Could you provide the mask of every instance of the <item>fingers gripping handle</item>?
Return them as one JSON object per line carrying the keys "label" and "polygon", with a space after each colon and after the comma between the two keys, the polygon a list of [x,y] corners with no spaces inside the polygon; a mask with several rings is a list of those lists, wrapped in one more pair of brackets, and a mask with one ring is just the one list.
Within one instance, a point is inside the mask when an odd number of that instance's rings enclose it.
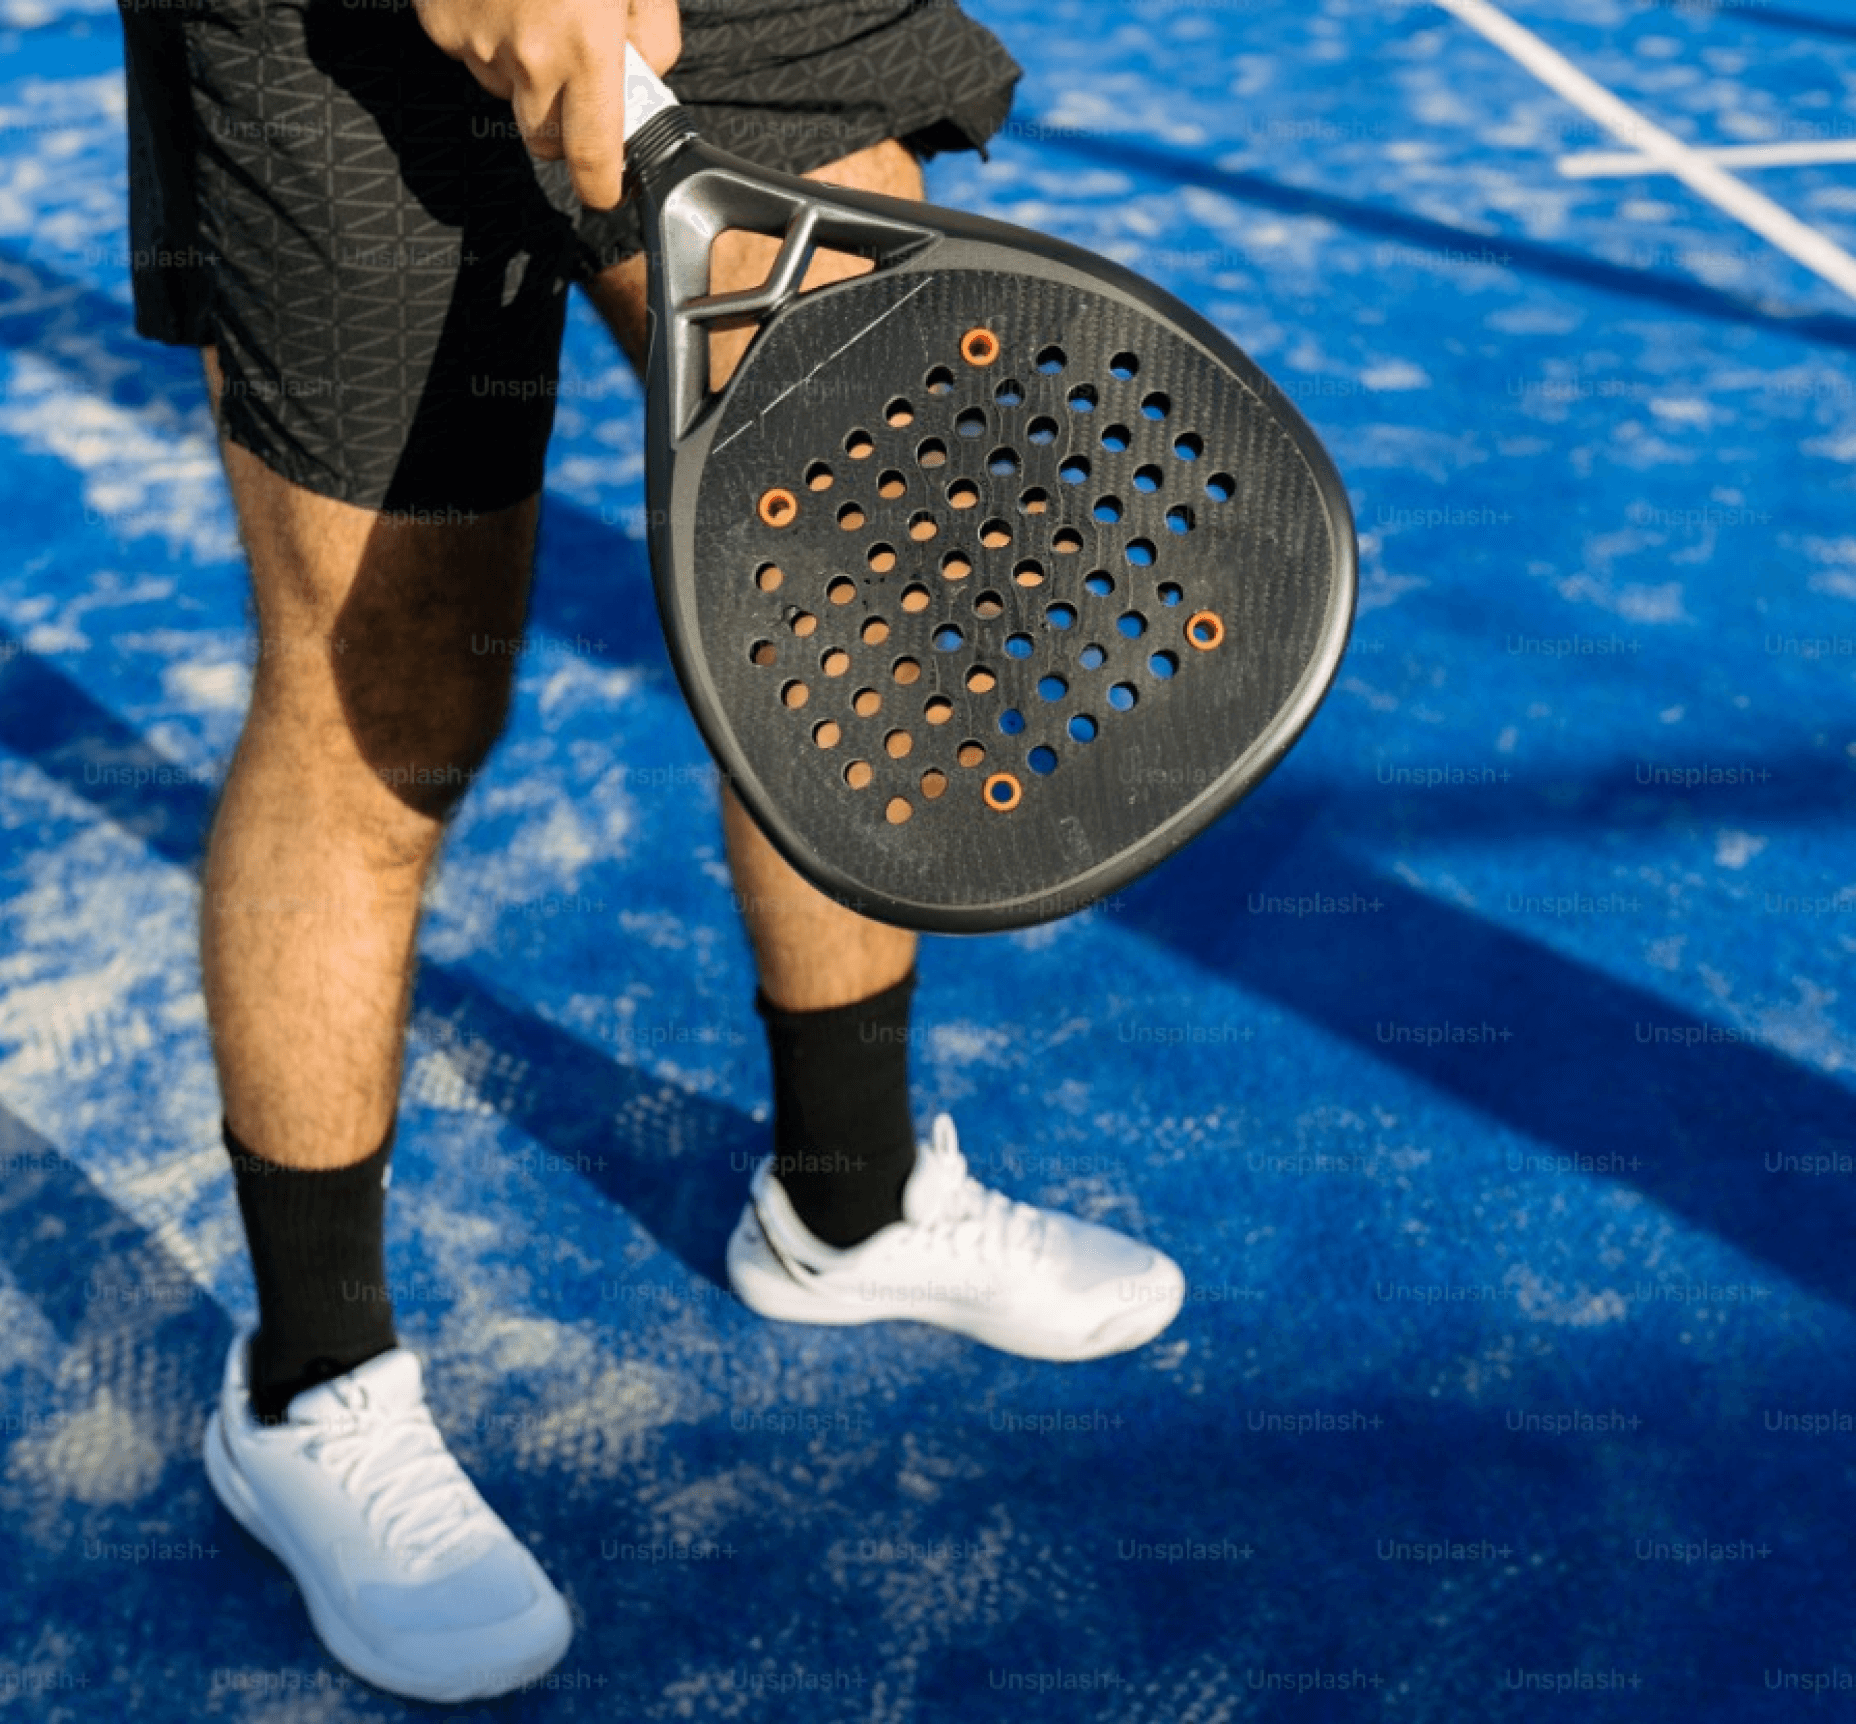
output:
{"label": "fingers gripping handle", "polygon": [[660,113],[677,105],[676,98],[629,41],[625,50],[624,108],[623,138],[628,144],[643,126]]}

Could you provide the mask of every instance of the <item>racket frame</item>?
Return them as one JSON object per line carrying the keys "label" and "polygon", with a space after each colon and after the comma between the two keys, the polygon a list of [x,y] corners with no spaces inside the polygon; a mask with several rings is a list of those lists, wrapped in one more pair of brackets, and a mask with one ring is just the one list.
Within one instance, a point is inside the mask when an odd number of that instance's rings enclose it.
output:
{"label": "racket frame", "polygon": [[[1051,237],[985,218],[761,169],[704,141],[673,103],[658,106],[630,139],[627,164],[640,207],[648,264],[646,385],[648,522],[653,578],[679,684],[719,770],[777,852],[818,888],[860,915],[922,932],[981,933],[1035,925],[1082,909],[1154,868],[1255,787],[1288,753],[1325,697],[1346,649],[1357,594],[1357,553],[1352,512],[1341,478],[1315,433],[1285,393],[1214,324],[1131,271]],[[1266,405],[1306,463],[1327,518],[1333,554],[1329,592],[1317,644],[1291,694],[1247,750],[1143,839],[1055,887],[984,905],[928,903],[874,891],[817,854],[782,812],[781,797],[748,766],[700,650],[681,651],[679,641],[701,641],[694,556],[696,483],[733,393],[750,380],[758,336],[720,392],[707,389],[709,332],[757,324],[769,329],[798,298],[810,260],[819,246],[866,257],[878,274],[1000,267],[1127,304],[1196,346]],[[720,232],[739,228],[781,240],[780,253],[761,286],[733,293],[709,293],[709,253]],[[858,291],[873,278],[866,275],[804,291],[804,298]]]}

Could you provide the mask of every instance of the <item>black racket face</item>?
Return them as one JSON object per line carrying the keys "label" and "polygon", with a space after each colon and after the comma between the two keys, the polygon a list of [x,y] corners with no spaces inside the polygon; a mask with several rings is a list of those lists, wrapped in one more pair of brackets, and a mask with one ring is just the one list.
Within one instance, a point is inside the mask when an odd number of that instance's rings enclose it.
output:
{"label": "black racket face", "polygon": [[1280,759],[1324,692],[1352,610],[1353,544],[1344,501],[1317,444],[1232,347],[1235,365],[1153,308],[987,242],[963,241],[920,262],[792,301],[767,324],[714,416],[677,462],[661,546],[684,597],[671,630],[699,722],[751,810],[802,872],[861,912],[920,928],[969,932],[1027,924],[1078,908],[1150,867],[1225,810]]}

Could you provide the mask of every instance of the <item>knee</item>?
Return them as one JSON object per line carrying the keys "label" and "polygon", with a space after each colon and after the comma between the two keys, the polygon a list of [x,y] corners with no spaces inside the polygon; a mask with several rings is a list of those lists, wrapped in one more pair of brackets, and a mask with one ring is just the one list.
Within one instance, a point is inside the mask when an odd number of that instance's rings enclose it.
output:
{"label": "knee", "polygon": [[505,726],[511,701],[512,659],[472,664],[450,649],[444,653],[372,655],[364,651],[337,667],[336,680],[350,734],[366,767],[409,811],[431,822],[447,820],[480,774]]}
{"label": "knee", "polygon": [[533,527],[531,509],[525,518],[486,522],[470,533],[439,527],[383,548],[351,590],[329,630],[330,666],[343,717],[363,762],[403,805],[428,820],[442,821],[455,809],[482,769],[506,724],[526,611],[527,548],[521,537]]}

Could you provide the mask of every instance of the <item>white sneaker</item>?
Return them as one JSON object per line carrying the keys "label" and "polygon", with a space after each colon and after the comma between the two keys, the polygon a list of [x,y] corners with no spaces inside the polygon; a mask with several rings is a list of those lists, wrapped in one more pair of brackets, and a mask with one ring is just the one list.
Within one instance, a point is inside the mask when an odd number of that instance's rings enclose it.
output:
{"label": "white sneaker", "polygon": [[492,1697],[542,1675],[562,1657],[573,1633],[567,1606],[534,1558],[491,1509],[447,1449],[424,1403],[420,1360],[400,1347],[294,1397],[281,1424],[261,1425],[249,1410],[246,1376],[249,1330],[234,1338],[218,1403],[205,1428],[204,1457],[208,1477],[224,1507],[289,1569],[301,1589],[313,1624],[332,1656],[367,1681],[396,1694],[440,1702]]}
{"label": "white sneaker", "polygon": [[839,1250],[820,1241],[800,1222],[767,1157],[753,1175],[750,1200],[729,1242],[726,1259],[731,1283],[744,1304],[765,1317],[806,1323],[845,1325],[900,1318],[934,1324],[1023,1357],[1069,1361],[1095,1358],[1140,1346],[1166,1328],[1182,1304],[1185,1282],[1178,1265],[1154,1249],[1104,1227],[1011,1200],[971,1177],[950,1116],[938,1115],[903,1192],[904,1217],[855,1247]]}

